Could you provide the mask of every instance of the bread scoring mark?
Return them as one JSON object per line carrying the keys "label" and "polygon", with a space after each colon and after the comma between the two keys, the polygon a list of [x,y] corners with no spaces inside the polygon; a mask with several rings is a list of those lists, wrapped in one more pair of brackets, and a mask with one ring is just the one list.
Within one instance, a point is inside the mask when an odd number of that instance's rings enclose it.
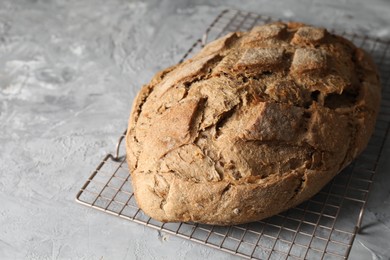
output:
{"label": "bread scoring mark", "polygon": [[281,23],[272,23],[274,24],[270,24],[261,26],[257,26],[252,29],[242,40],[241,43],[241,47],[245,48],[254,47],[257,45],[261,44],[263,41],[276,39],[280,39],[286,34],[286,30],[287,26],[285,24]]}
{"label": "bread scoring mark", "polygon": [[302,132],[303,117],[302,116],[304,112],[303,108],[292,106],[287,104],[266,102],[260,102],[254,106],[250,107],[241,119],[242,125],[244,126],[242,132],[238,132],[238,136],[246,140],[274,140],[289,141],[296,140]]}
{"label": "bread scoring mark", "polygon": [[201,53],[198,53],[201,55],[205,53],[217,53],[222,51],[227,48],[231,47],[239,38],[239,33],[235,32],[230,32],[232,33],[229,33],[225,36],[209,43],[205,46]]}
{"label": "bread scoring mark", "polygon": [[204,113],[200,127],[201,130],[214,126],[218,122],[220,117],[226,112],[230,110],[235,106],[240,103],[239,96],[235,87],[235,82],[227,78],[221,77],[213,77],[211,79],[193,84],[189,94],[191,96],[197,96],[207,98],[207,102],[202,109],[203,109]]}
{"label": "bread scoring mark", "polygon": [[220,136],[221,132],[221,130],[228,120],[233,116],[235,112],[238,107],[238,105],[235,105],[229,110],[223,112],[220,116],[218,120],[215,124],[215,130],[216,128],[215,137],[213,138],[217,138]]}
{"label": "bread scoring mark", "polygon": [[307,108],[312,103],[311,100],[310,93],[308,90],[298,86],[293,80],[289,79],[283,79],[272,83],[268,85],[264,92],[268,95],[268,97],[278,103],[290,104],[299,107],[303,107]]}
{"label": "bread scoring mark", "polygon": [[275,48],[250,48],[245,50],[241,57],[235,65],[233,69],[238,71],[243,70],[256,70],[257,73],[263,71],[271,70],[277,68],[277,66],[281,64],[283,60],[284,50]]}
{"label": "bread scoring mark", "polygon": [[173,70],[169,75],[169,77],[165,77],[159,84],[155,91],[152,93],[155,99],[160,99],[167,90],[176,85],[180,83],[189,82],[193,81],[194,79],[199,78],[209,73],[208,69],[212,66],[216,66],[223,57],[218,54],[214,53],[205,56],[198,59],[192,59],[188,60],[177,66],[177,69]]}
{"label": "bread scoring mark", "polygon": [[133,119],[134,117],[134,121],[133,126],[135,127],[136,124],[138,120],[138,118],[142,111],[143,106],[154,89],[156,85],[157,84],[162,81],[169,72],[173,70],[173,66],[159,73],[152,79],[151,83],[142,87],[142,91],[138,92],[140,96],[136,98],[136,103],[133,105],[137,106],[133,108],[134,114]]}
{"label": "bread scoring mark", "polygon": [[328,33],[325,29],[321,28],[316,28],[308,26],[303,26],[298,29],[294,35],[292,39],[291,44],[298,45],[313,45],[317,46],[324,40]]}
{"label": "bread scoring mark", "polygon": [[294,54],[291,66],[291,69],[292,73],[303,73],[307,71],[314,70],[323,70],[327,69],[327,56],[325,51],[319,49],[303,48],[299,48],[297,49],[296,49]]}
{"label": "bread scoring mark", "polygon": [[[197,135],[198,122],[203,112],[197,108],[205,101],[202,99],[187,99],[182,102],[172,107],[161,115],[155,118],[150,127],[146,130],[147,132],[143,138],[143,142],[147,142],[149,145],[144,147],[144,153],[149,153],[156,154],[159,159],[168,152],[185,144],[191,143]],[[164,124],[160,124],[160,122],[168,122]]]}
{"label": "bread scoring mark", "polygon": [[215,163],[212,159],[202,152],[202,150],[197,146],[193,144],[188,144],[179,147],[167,153],[162,161],[163,165],[163,169],[174,172],[183,179],[187,179],[196,182],[219,181],[222,179],[218,172],[215,168]]}

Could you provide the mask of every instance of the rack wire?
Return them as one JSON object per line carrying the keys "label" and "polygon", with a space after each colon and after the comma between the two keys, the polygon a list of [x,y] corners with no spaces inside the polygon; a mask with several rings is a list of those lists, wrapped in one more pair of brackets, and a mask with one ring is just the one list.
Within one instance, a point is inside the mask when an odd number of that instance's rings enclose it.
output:
{"label": "rack wire", "polygon": [[[296,207],[264,220],[243,225],[238,225],[226,227],[189,223],[162,223],[148,217],[137,206],[129,177],[129,170],[125,160],[125,156],[120,157],[119,153],[126,131],[120,136],[115,154],[107,154],[79,191],[76,197],[77,202],[119,217],[133,221],[183,238],[188,239],[246,258],[261,259],[347,259],[355,237],[360,227],[368,195],[390,125],[390,88],[389,84],[390,70],[390,41],[387,41],[335,30],[335,32],[344,36],[371,54],[380,70],[382,82],[382,97],[381,108],[374,133],[367,147],[361,155],[338,175],[314,197]],[[229,32],[250,29],[256,25],[263,24],[277,20],[270,17],[253,13],[233,10],[226,10],[219,14],[207,29],[203,37],[198,39],[183,57],[181,61],[194,53],[199,49],[209,40],[215,39]]]}

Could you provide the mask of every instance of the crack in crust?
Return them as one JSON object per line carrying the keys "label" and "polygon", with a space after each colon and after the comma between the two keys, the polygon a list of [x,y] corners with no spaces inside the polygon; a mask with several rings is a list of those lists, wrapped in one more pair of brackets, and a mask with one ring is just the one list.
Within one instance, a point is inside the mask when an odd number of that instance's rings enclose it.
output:
{"label": "crack in crust", "polygon": [[380,86],[378,74],[374,64],[367,54],[342,37],[331,34],[324,29],[297,23],[283,23],[279,22],[253,28],[250,32],[231,33],[209,44],[194,57],[157,74],[150,83],[142,88],[133,105],[126,140],[127,156],[136,197],[139,206],[149,215],[161,221],[190,221],[224,225],[242,223],[262,219],[298,204],[316,193],[364,149],[373,130],[379,107],[380,95]]}

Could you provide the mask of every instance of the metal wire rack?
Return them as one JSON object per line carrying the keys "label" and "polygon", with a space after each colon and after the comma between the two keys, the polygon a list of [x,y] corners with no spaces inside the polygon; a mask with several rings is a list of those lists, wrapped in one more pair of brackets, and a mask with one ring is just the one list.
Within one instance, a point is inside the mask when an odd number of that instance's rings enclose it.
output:
{"label": "metal wire rack", "polygon": [[[264,259],[346,259],[351,249],[354,238],[360,227],[367,198],[386,137],[389,131],[390,121],[390,41],[380,40],[345,32],[336,31],[370,53],[380,70],[382,82],[382,98],[381,109],[374,133],[365,151],[350,165],[339,174],[322,190],[309,200],[294,208],[262,221],[241,225],[225,227],[188,223],[161,223],[150,218],[139,209],[135,201],[129,176],[129,172],[124,156],[119,156],[122,141],[126,132],[122,134],[118,142],[115,155],[109,154],[104,158],[77,194],[76,201],[80,203],[111,214],[169,233],[216,248],[245,258]],[[276,20],[270,17],[248,12],[232,10],[226,10],[219,14],[208,28],[202,38],[196,41],[184,56],[182,60],[203,46],[208,40],[212,40],[231,31],[248,30],[255,25],[262,24]]]}

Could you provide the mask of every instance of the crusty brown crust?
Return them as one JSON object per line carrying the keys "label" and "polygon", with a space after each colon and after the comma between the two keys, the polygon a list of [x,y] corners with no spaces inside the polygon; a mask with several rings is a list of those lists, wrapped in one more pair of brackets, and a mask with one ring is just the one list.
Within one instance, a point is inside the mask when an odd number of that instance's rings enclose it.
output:
{"label": "crusty brown crust", "polygon": [[138,205],[147,214],[160,221],[189,221],[221,225],[238,224],[262,219],[276,214],[300,203],[314,195],[364,149],[373,131],[380,100],[380,86],[378,74],[374,64],[367,54],[342,37],[331,34],[324,29],[297,23],[274,23],[253,28],[250,32],[231,33],[209,44],[194,57],[182,63],[158,73],[149,84],[143,87],[134,101],[126,138],[127,160],[130,168],[133,187]]}

